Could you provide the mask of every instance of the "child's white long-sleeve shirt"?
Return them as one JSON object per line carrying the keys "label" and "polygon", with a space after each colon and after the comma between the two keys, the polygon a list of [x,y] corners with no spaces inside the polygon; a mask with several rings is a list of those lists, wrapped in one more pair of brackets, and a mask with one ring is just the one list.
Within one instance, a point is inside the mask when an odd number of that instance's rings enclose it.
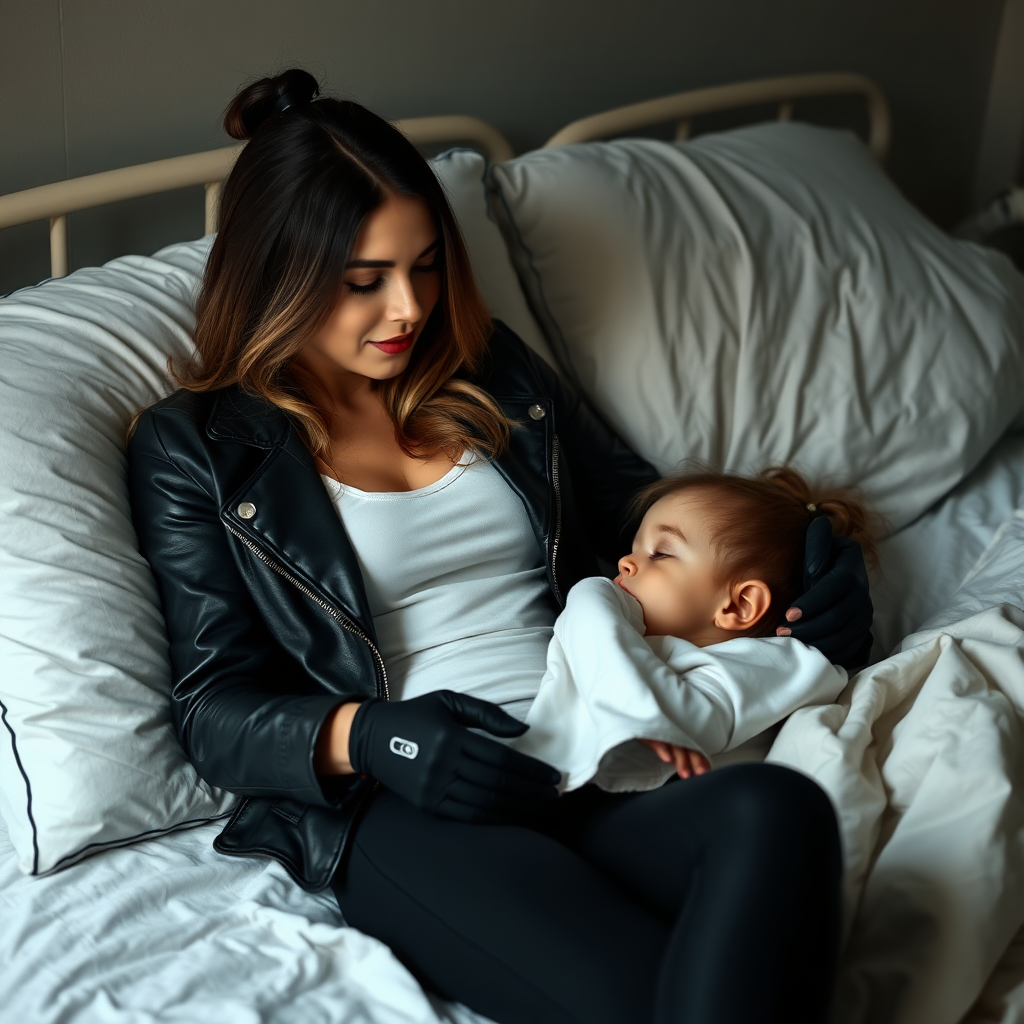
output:
{"label": "child's white long-sleeve shirt", "polygon": [[565,608],[555,624],[544,677],[526,719],[530,730],[512,745],[553,765],[563,773],[563,789],[571,790],[591,781],[609,791],[647,790],[661,785],[674,772],[636,739],[662,740],[712,755],[735,748],[785,718],[800,706],[833,702],[847,682],[847,673],[815,650],[790,637],[739,638],[702,648],[675,636],[645,637],[641,605],[609,579],[588,577],[570,591]]}

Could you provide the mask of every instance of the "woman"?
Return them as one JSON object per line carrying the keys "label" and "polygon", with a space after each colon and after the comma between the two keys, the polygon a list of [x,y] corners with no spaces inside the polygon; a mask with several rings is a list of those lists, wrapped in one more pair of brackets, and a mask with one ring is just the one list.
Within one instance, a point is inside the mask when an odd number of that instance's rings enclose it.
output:
{"label": "woman", "polygon": [[[247,144],[223,190],[221,220],[197,308],[197,360],[181,377],[182,390],[141,415],[129,448],[133,511],[141,543],[160,587],[171,642],[174,711],[181,741],[203,779],[245,797],[215,845],[222,853],[276,857],[307,889],[333,888],[346,921],[387,942],[425,985],[500,1022],[754,1021],[822,1019],[828,1001],[838,937],[839,848],[832,806],[813,782],[776,766],[741,766],[638,795],[612,796],[589,789],[555,800],[553,770],[491,738],[516,735],[541,675],[553,618],[569,586],[628,549],[627,501],[657,474],[609,431],[507,328],[491,321],[476,291],[456,222],[431,169],[397,130],[356,104],[320,98],[313,77],[295,69],[242,90],[228,109],[224,127]],[[831,639],[833,621],[854,622],[836,642],[861,647],[871,618],[859,549],[843,548],[827,574],[801,601],[808,638]]]}

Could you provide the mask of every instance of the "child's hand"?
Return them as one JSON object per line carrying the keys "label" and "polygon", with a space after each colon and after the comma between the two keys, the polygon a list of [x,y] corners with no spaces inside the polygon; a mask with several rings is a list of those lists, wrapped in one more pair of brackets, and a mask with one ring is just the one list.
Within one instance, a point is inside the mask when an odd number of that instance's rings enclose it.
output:
{"label": "child's hand", "polygon": [[698,751],[673,745],[663,741],[641,739],[640,742],[656,753],[661,761],[667,764],[673,764],[679,777],[684,779],[704,774],[711,770],[710,762],[703,754]]}

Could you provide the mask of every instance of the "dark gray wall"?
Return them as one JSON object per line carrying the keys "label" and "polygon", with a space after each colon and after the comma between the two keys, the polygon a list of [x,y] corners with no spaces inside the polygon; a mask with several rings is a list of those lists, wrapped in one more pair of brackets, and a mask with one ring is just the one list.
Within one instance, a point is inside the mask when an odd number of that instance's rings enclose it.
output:
{"label": "dark gray wall", "polygon": [[[295,63],[322,75],[330,91],[357,99],[392,118],[445,113],[473,113],[497,125],[520,151],[536,146],[564,124],[588,113],[678,90],[768,75],[844,70],[866,73],[884,86],[892,104],[895,132],[888,169],[910,199],[941,224],[950,224],[966,211],[1004,0],[502,0],[174,0],[0,0],[0,194],[60,179],[227,144],[218,126],[223,106],[241,83]],[[81,213],[70,218],[72,269],[202,233],[201,189]],[[44,224],[0,232],[0,294],[48,275],[48,243]]]}

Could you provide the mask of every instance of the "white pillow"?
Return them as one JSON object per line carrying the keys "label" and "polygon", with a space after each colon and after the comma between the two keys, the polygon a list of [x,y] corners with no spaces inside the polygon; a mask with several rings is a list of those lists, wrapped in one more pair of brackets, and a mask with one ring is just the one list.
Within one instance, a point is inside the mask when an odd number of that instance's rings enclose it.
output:
{"label": "white pillow", "polygon": [[200,781],[177,742],[170,717],[167,640],[151,571],[137,551],[127,495],[123,432],[128,416],[170,391],[165,369],[169,354],[188,352],[193,324],[193,295],[211,240],[173,246],[151,258],[128,257],[0,299],[0,693],[5,729],[0,748],[0,806],[23,871],[42,875],[93,851],[225,814],[233,798]]}
{"label": "white pillow", "polygon": [[528,307],[501,234],[488,209],[486,190],[487,161],[480,153],[467,149],[453,149],[439,155],[430,162],[444,186],[462,231],[479,289],[492,314],[506,323],[530,347],[555,368],[557,363],[548,343]]}
{"label": "white pillow", "polygon": [[[128,416],[170,392],[166,359],[191,351],[194,298],[213,236],[167,248],[151,258],[127,257],[0,298],[0,718],[0,807],[24,872],[42,875],[98,850],[226,814],[233,798],[201,781],[176,741],[168,707],[170,672],[164,623],[149,566],[138,553],[128,503],[123,433]],[[491,308],[543,354],[546,345],[527,308],[496,225],[488,219],[483,181],[486,163],[481,155],[463,150],[440,157],[435,166],[453,201],[482,291]]]}
{"label": "white pillow", "polygon": [[575,145],[530,153],[491,169],[498,215],[522,280],[562,363],[623,437],[665,473],[693,455],[734,472],[751,472],[777,462],[793,463],[815,477],[859,485],[894,530],[916,517],[967,474],[1020,412],[1024,395],[1024,279],[1002,255],[947,237],[905,202],[859,141],[845,133],[784,122],[704,137],[683,145],[637,140]]}

